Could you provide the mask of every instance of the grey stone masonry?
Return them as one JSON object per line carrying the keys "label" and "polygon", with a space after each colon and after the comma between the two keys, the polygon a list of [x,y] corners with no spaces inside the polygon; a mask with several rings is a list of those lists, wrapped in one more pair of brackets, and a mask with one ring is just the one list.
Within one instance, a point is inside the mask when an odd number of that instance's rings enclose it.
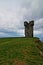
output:
{"label": "grey stone masonry", "polygon": [[25,29],[25,37],[30,37],[28,38],[33,37],[33,31],[34,21],[32,20],[33,21],[29,21],[29,24],[26,20],[24,23]]}

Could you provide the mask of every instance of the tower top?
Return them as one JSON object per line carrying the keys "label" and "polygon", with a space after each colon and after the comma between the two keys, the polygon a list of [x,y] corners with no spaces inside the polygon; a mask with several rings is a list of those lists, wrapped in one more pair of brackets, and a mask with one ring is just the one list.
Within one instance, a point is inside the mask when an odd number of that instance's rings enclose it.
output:
{"label": "tower top", "polygon": [[34,24],[34,20],[30,21],[29,22],[29,23],[32,27]]}

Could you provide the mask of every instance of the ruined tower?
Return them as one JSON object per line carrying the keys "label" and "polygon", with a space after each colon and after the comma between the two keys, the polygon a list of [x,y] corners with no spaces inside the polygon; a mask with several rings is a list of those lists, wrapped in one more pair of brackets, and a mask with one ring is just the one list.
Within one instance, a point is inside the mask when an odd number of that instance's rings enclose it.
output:
{"label": "ruined tower", "polygon": [[33,37],[33,31],[34,21],[29,21],[29,24],[26,20],[24,23],[25,29],[25,37]]}

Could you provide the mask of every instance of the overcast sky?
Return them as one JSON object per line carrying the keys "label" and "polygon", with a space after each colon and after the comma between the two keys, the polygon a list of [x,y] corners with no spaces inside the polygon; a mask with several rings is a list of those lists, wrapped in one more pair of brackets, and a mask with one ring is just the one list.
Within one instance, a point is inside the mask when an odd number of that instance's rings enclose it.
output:
{"label": "overcast sky", "polygon": [[20,36],[24,36],[24,21],[28,21],[28,22],[32,20],[34,20],[35,25],[34,26],[34,36],[38,37],[43,38],[43,0],[0,0],[0,37],[13,37],[17,36],[15,37]]}

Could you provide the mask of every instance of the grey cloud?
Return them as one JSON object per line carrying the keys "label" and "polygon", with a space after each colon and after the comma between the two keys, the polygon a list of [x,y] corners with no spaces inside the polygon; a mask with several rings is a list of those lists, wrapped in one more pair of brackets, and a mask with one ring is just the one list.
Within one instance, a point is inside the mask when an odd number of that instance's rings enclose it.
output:
{"label": "grey cloud", "polygon": [[35,22],[35,29],[38,30],[43,29],[43,18],[41,18],[36,21]]}
{"label": "grey cloud", "polygon": [[[43,6],[42,6],[43,5],[43,1],[42,0],[32,0],[32,1],[30,0],[30,2],[27,1],[27,2],[23,2],[24,6],[27,10],[28,11],[28,14],[24,17],[29,19],[35,19],[35,20],[40,18],[43,17]],[[30,13],[29,10],[30,10]],[[28,16],[26,17],[26,16]],[[28,3],[27,2],[28,2]],[[30,4],[29,4],[30,3]],[[29,16],[30,15],[30,16]]]}
{"label": "grey cloud", "polygon": [[[43,5],[43,0],[16,0],[16,1],[15,0],[12,0],[12,3],[10,2],[11,7],[8,8],[7,12],[6,12],[7,13],[5,18],[4,17],[2,19],[4,18],[5,19],[6,18],[6,20],[3,20],[6,21],[7,20],[7,21],[10,21],[9,24],[8,24],[9,26],[6,25],[6,26],[5,25],[3,26],[4,29],[4,26],[6,27],[7,26],[8,27],[8,29],[11,29],[12,30],[12,28],[15,28],[13,30],[16,30],[17,29],[17,30],[21,30],[24,29],[24,22],[26,19],[28,22],[29,20],[34,20],[35,21],[35,26],[34,26],[34,29],[35,31],[40,30],[41,32],[43,32],[42,29],[43,29],[43,22],[42,21],[43,21],[43,6],[42,5]],[[14,25],[11,24],[13,22]],[[14,5],[14,2],[16,5]],[[11,10],[8,9],[11,8]],[[5,10],[7,9],[5,8]],[[15,20],[14,18],[16,18]],[[40,23],[40,21],[42,22]],[[16,25],[16,23],[18,24]],[[10,26],[11,28],[9,28]],[[7,3],[8,3],[8,0]],[[12,15],[12,14],[14,14]],[[11,15],[9,16],[9,15]],[[9,0],[10,1],[10,0]],[[13,3],[13,4],[12,3]],[[11,13],[10,13],[11,12]],[[10,14],[9,14],[10,13]],[[7,14],[8,14],[8,15]],[[13,17],[13,18],[12,17]],[[10,23],[11,22],[11,23]],[[10,25],[11,24],[11,25]],[[10,32],[10,31],[9,32]],[[43,33],[42,34],[43,34]]]}

